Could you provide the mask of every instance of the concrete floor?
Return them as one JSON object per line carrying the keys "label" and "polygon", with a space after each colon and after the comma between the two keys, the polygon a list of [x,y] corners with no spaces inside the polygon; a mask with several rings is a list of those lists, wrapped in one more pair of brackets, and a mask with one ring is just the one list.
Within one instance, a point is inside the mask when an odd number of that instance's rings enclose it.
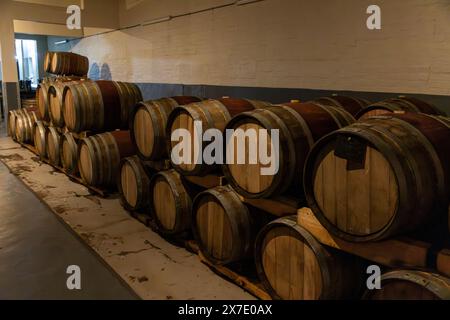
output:
{"label": "concrete floor", "polygon": [[[133,218],[121,207],[117,196],[104,199],[91,195],[85,187],[72,182],[64,175],[57,172],[51,167],[40,162],[34,154],[5,137],[0,137],[0,159],[6,166],[0,164],[0,299],[130,299],[135,298],[133,292],[142,299],[171,299],[192,300],[201,299],[248,300],[254,298],[240,288],[221,278],[200,262],[197,256],[170,244]],[[73,264],[81,266],[83,291],[79,292],[68,291],[66,287],[66,267]]]}
{"label": "concrete floor", "polygon": [[[137,297],[129,288],[61,223],[45,205],[0,163],[0,299],[132,299]],[[69,291],[66,285],[67,277],[66,271],[69,265],[78,265],[81,269],[81,290]]]}

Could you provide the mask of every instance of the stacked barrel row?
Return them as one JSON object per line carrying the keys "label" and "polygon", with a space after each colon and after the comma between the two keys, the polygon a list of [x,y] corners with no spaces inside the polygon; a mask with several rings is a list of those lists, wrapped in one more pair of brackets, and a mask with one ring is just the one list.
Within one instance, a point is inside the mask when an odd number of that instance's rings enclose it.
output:
{"label": "stacked barrel row", "polygon": [[[213,263],[228,265],[254,257],[261,280],[273,297],[285,299],[335,299],[356,297],[360,293],[363,270],[363,263],[356,258],[323,246],[290,217],[270,222],[273,218],[242,202],[242,198],[262,199],[287,194],[307,198],[310,205],[314,208],[309,191],[311,186],[303,179],[305,166],[311,166],[314,152],[328,137],[350,130],[360,131],[378,124],[384,126],[393,119],[410,118],[409,125],[419,131],[419,122],[430,119],[426,127],[436,127],[430,122],[437,121],[441,124],[448,121],[436,108],[415,98],[401,97],[371,105],[366,100],[335,96],[306,103],[292,102],[274,106],[263,102],[226,98],[192,103],[175,108],[165,100],[142,103],[136,107],[131,120],[131,134],[138,156],[123,161],[119,178],[119,186],[125,208],[133,210],[142,209],[151,213],[162,234],[166,236],[183,235],[192,231],[204,256]],[[216,129],[225,136],[225,130],[277,129],[279,133],[279,171],[273,176],[264,176],[261,172],[267,164],[250,164],[248,152],[244,163],[220,165],[203,161],[183,162],[183,159],[198,159],[209,146],[192,138],[188,149],[178,149],[177,130],[182,128],[193,136],[199,122],[203,130]],[[342,154],[349,157],[349,163],[342,166],[352,174],[361,174],[367,180],[355,178],[354,182],[344,184],[351,179],[325,168],[317,171],[308,167],[306,177],[312,172],[318,172],[322,175],[312,180],[318,183],[327,176],[334,179],[333,187],[339,187],[342,178],[342,188],[354,184],[346,193],[348,204],[336,199],[327,201],[357,214],[358,206],[352,203],[353,194],[357,200],[370,205],[365,199],[361,200],[357,193],[363,191],[370,179],[375,180],[369,196],[378,197],[371,202],[380,207],[371,211],[375,215],[381,212],[387,215],[390,201],[395,202],[395,198],[383,183],[394,179],[385,179],[386,162],[383,166],[357,148],[352,148],[352,140],[342,139]],[[205,176],[223,171],[230,185],[202,191],[191,187],[189,177]],[[434,279],[439,276],[402,272],[385,275],[394,288],[403,282],[409,275],[413,284],[428,278]],[[169,158],[174,169],[156,174],[146,169],[146,162],[160,161]],[[324,186],[330,188],[330,183],[315,187],[322,202],[325,195],[337,197],[340,193],[334,190],[323,192]],[[434,146],[447,146],[440,150],[448,150],[448,134],[443,130],[437,135],[444,135],[434,141]],[[427,159],[439,168],[438,163],[445,164],[445,155],[438,151]],[[397,224],[397,232],[387,233],[381,239],[411,231],[414,227]],[[361,222],[366,216],[347,217],[349,230],[356,228],[351,221]],[[360,163],[363,157],[373,164],[374,173]],[[355,233],[366,232],[372,234],[372,230],[363,224]],[[448,195],[437,201],[443,206],[448,205]],[[413,171],[423,167],[425,163],[412,163]],[[385,116],[370,121],[366,125],[366,119],[381,114]],[[247,138],[244,148],[256,151],[250,143]],[[421,209],[430,210],[430,198]],[[426,186],[420,181],[417,186],[433,187],[432,181]],[[268,155],[271,150],[269,137],[267,147]],[[425,221],[427,214],[421,211],[424,219],[418,221]],[[331,163],[330,168],[341,168]],[[386,292],[383,297],[389,297],[390,292]],[[362,118],[357,124],[355,118]],[[448,283],[440,280],[436,283]]]}
{"label": "stacked barrel row", "polygon": [[19,110],[10,112],[9,123],[9,133],[17,141],[24,144],[33,144],[37,153],[42,159],[72,175],[80,175],[84,182],[90,186],[106,189],[115,187],[116,177],[120,160],[124,157],[135,154],[128,129],[129,117],[133,108],[142,98],[140,90],[136,85],[128,83],[108,81],[93,81],[76,77],[47,78],[38,88],[36,96],[36,108]]}
{"label": "stacked barrel row", "polygon": [[44,61],[44,70],[48,73],[56,75],[69,76],[79,76],[83,77],[87,76],[89,69],[89,60],[87,57],[70,52],[47,52]]}
{"label": "stacked barrel row", "polygon": [[[84,182],[90,186],[105,189],[114,188],[119,164],[122,158],[135,154],[128,129],[129,116],[133,108],[143,98],[140,90],[136,85],[128,83],[108,81],[88,81],[79,83],[68,83],[60,90],[61,102],[61,110],[56,109],[60,114],[67,132],[61,139],[61,162],[65,170],[74,173],[78,173]],[[50,115],[54,112],[50,106]]]}
{"label": "stacked barrel row", "polygon": [[[91,186],[110,187],[117,181],[123,204],[129,210],[142,210],[151,214],[163,235],[170,237],[195,237],[205,258],[216,264],[225,265],[254,260],[260,278],[268,291],[276,299],[345,299],[361,297],[365,262],[322,245],[292,217],[277,219],[243,202],[241,198],[264,199],[287,194],[306,198],[317,217],[331,233],[348,241],[373,241],[411,232],[426,233],[448,217],[440,213],[441,208],[448,206],[449,122],[432,106],[413,98],[402,97],[372,105],[363,100],[337,96],[304,103],[291,102],[278,105],[252,100],[226,98],[202,101],[194,97],[178,97],[138,103],[142,98],[133,85],[108,82],[65,83],[62,93],[63,142],[57,143],[63,161],[77,166],[82,179]],[[246,150],[244,162],[235,160],[226,165],[197,161],[210,146],[196,139],[200,123],[201,130],[213,129],[225,142],[226,130],[268,129],[264,150],[269,154],[273,151],[271,130],[277,130],[279,141],[279,168],[274,175],[262,175],[268,163],[250,164],[250,153],[259,151],[246,139],[240,143]],[[388,283],[380,294],[367,294],[368,298],[405,298],[399,292],[415,297],[430,296],[442,299],[448,292],[448,280],[437,275],[410,271],[396,271],[384,274],[383,281]],[[190,178],[223,173],[230,184],[206,190],[192,184]],[[171,161],[172,170],[156,172],[155,163]],[[62,123],[50,115],[59,113],[48,106],[46,110],[54,129]],[[441,243],[448,234],[448,229],[434,234],[436,243]],[[97,134],[77,141],[76,135],[87,130]],[[47,128],[45,136],[59,136],[60,130]],[[186,148],[179,148],[179,142],[191,134]],[[438,290],[431,289],[423,283],[432,283]],[[45,140],[47,152],[53,150]],[[240,144],[237,137],[233,142],[235,146]],[[132,131],[110,131],[128,128]],[[212,143],[219,137],[208,137]],[[356,123],[355,116],[363,119]]]}

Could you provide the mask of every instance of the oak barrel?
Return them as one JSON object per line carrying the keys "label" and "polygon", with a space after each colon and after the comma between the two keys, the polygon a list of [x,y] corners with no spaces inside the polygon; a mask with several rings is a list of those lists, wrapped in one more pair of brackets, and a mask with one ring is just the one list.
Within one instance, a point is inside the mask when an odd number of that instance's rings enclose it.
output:
{"label": "oak barrel", "polygon": [[228,186],[207,190],[201,193],[194,199],[192,213],[192,224],[194,236],[203,255],[210,261],[218,265],[224,265],[228,264],[249,258],[253,253],[254,244],[258,228],[249,209],[241,200],[236,192]]}
{"label": "oak barrel", "polygon": [[450,182],[450,128],[434,117],[423,114],[406,113],[389,116],[381,116],[357,123],[328,135],[319,141],[310,153],[305,169],[304,184],[308,204],[322,224],[329,232],[345,240],[358,242],[382,240],[400,234],[416,231],[437,219],[445,217],[441,213],[448,207]]}
{"label": "oak barrel", "polygon": [[84,56],[69,52],[53,52],[51,59],[51,73],[55,74],[64,75],[84,76],[88,74],[89,68],[89,59]]}
{"label": "oak barrel", "polygon": [[[65,124],[63,114],[63,96],[64,86],[72,82],[64,82],[58,81],[49,86],[47,95],[48,99],[48,106],[50,122],[51,122],[53,126],[62,128]],[[76,85],[76,82],[72,83]]]}
{"label": "oak barrel", "polygon": [[[200,144],[196,149],[196,142],[200,137],[195,137],[194,130],[194,125],[196,121],[202,124],[203,132],[209,129],[216,129],[222,133],[229,121],[235,116],[241,113],[257,109],[264,108],[270,105],[269,103],[242,99],[223,98],[216,100],[208,100],[201,102],[175,108],[173,112],[169,115],[166,138],[170,157],[173,166],[176,170],[184,175],[205,175],[217,169],[218,165],[208,165],[203,162],[200,164],[196,164],[198,159],[202,158],[204,150],[209,143]],[[179,141],[172,141],[172,133],[179,129],[187,130],[190,134],[191,139],[187,150],[179,150]]]}
{"label": "oak barrel", "polygon": [[151,161],[161,160],[167,158],[166,137],[166,126],[169,115],[177,106],[181,106],[196,102],[200,102],[202,100],[196,97],[181,96],[179,97],[165,98],[157,100],[153,100],[139,103],[135,108],[131,117],[131,123],[130,127],[132,139],[137,151],[139,157],[144,160]]}
{"label": "oak barrel", "polygon": [[334,95],[333,96],[320,98],[313,101],[314,102],[321,104],[325,106],[332,106],[342,108],[349,112],[352,116],[356,117],[358,113],[362,112],[371,102],[362,99],[344,96]]}
{"label": "oak barrel", "polygon": [[[267,144],[263,143],[262,149],[267,147],[267,154],[271,154],[271,130],[278,130],[279,136],[279,153],[274,155],[278,163],[278,172],[274,174],[263,175],[262,169],[269,166],[262,165],[261,159],[257,159],[257,164],[251,162],[248,155],[255,155],[259,149],[260,139],[259,135],[255,135],[257,143],[252,143],[248,140],[244,141],[240,140],[235,136],[228,142],[227,151],[227,164],[223,166],[223,171],[229,182],[240,194],[248,198],[264,198],[284,193],[289,190],[299,196],[303,196],[302,185],[303,168],[308,154],[314,143],[327,134],[354,122],[354,118],[346,111],[337,107],[325,106],[315,103],[288,103],[283,105],[270,107],[240,114],[232,119],[227,126],[225,130],[245,131],[249,129],[262,130],[267,130],[269,137]],[[245,146],[246,152],[245,161],[239,162],[237,153],[233,158],[229,153],[236,150],[243,152]]]}
{"label": "oak barrel", "polygon": [[39,118],[36,112],[36,108],[29,108],[27,109],[20,109],[21,111],[16,112],[15,123],[14,127],[16,140],[21,143],[29,144],[34,142],[34,134],[33,130],[34,128],[34,124]]}
{"label": "oak barrel", "polygon": [[36,103],[38,107],[39,113],[43,121],[50,121],[49,104],[48,94],[48,90],[51,85],[50,83],[42,83],[40,84],[39,84],[36,90]]}
{"label": "oak barrel", "polygon": [[42,160],[47,158],[46,136],[46,128],[42,121],[36,121],[34,125],[33,133],[34,137],[34,144],[36,151],[40,157],[41,161]]}
{"label": "oak barrel", "polygon": [[48,127],[46,131],[46,150],[48,161],[54,166],[59,167],[61,163],[60,152],[60,139],[61,135],[55,127]]}
{"label": "oak barrel", "polygon": [[150,180],[139,159],[137,156],[133,156],[122,159],[120,166],[120,170],[117,183],[118,183],[118,189],[121,196],[121,203],[126,209],[132,211],[144,209],[147,209],[150,203],[151,195],[149,186]]}
{"label": "oak barrel", "polygon": [[113,188],[117,186],[117,177],[120,167],[120,161],[124,158],[135,155],[135,150],[132,144],[129,131],[115,131],[107,133],[95,135],[81,140],[79,145],[78,156],[78,166],[82,180],[88,185],[96,187]]}
{"label": "oak barrel", "polygon": [[367,291],[365,295],[365,299],[370,300],[450,300],[450,280],[440,275],[421,271],[405,270],[397,270],[381,275],[381,290],[377,290]]}
{"label": "oak barrel", "polygon": [[176,170],[170,170],[157,173],[151,180],[150,184],[151,204],[151,211],[157,225],[160,233],[167,236],[173,236],[180,235],[191,230],[191,218],[192,198],[195,194],[193,187],[191,189]]}
{"label": "oak barrel", "polygon": [[52,69],[52,64],[51,66],[53,56],[53,52],[50,52],[50,51],[46,53],[44,60],[44,71],[48,73],[51,73]]}
{"label": "oak barrel", "polygon": [[356,117],[357,119],[364,120],[374,116],[404,111],[406,112],[419,113],[424,113],[434,115],[444,115],[439,109],[432,105],[428,103],[417,98],[411,97],[400,97],[390,99],[376,103],[369,106],[359,112]]}
{"label": "oak barrel", "polygon": [[109,81],[99,81],[93,82],[89,81],[85,81],[77,84],[67,84],[63,91],[63,109],[64,121],[69,131],[78,133],[84,131],[99,132],[110,131],[117,129],[128,129],[130,113],[135,105],[143,99],[139,88],[135,84]]}
{"label": "oak barrel", "polygon": [[67,132],[61,135],[60,144],[60,151],[61,165],[66,172],[70,174],[78,174],[78,145],[76,140],[73,134],[69,132]]}
{"label": "oak barrel", "polygon": [[7,126],[8,136],[9,136],[14,140],[16,141],[17,140],[16,133],[16,121],[17,117],[24,111],[22,109],[18,109],[16,110],[10,110],[8,113],[8,128]]}
{"label": "oak barrel", "polygon": [[348,256],[343,253],[321,245],[307,230],[298,225],[296,215],[276,220],[268,224],[259,234],[256,241],[255,258],[258,275],[267,291],[274,299],[291,300],[329,300],[352,299],[357,297],[361,288],[361,265],[357,258]]}

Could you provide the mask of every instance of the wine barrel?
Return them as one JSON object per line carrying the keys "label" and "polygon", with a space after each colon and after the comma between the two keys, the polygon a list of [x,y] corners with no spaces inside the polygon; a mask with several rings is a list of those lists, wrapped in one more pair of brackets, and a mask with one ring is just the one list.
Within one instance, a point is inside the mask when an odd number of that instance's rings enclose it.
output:
{"label": "wine barrel", "polygon": [[[65,85],[70,84],[70,81],[58,81],[48,87],[48,103],[49,117],[51,122],[53,126],[61,128],[65,125],[63,114],[63,93]],[[79,82],[73,82],[74,85]]]}
{"label": "wine barrel", "polygon": [[381,275],[381,290],[376,290],[368,291],[365,295],[365,300],[446,300],[450,300],[450,280],[440,275],[421,271],[403,270],[397,270]]}
{"label": "wine barrel", "polygon": [[[234,136],[231,141],[227,141],[227,163],[223,167],[223,172],[234,189],[247,198],[264,198],[281,194],[290,189],[298,195],[303,195],[302,184],[303,169],[308,154],[314,143],[327,134],[353,123],[354,119],[349,113],[342,109],[328,106],[326,107],[316,103],[290,103],[279,106],[270,107],[241,114],[232,119],[227,126],[226,130],[232,130],[236,133],[240,130],[246,131],[250,129],[261,130],[268,130],[268,134],[271,135],[272,130],[278,130],[279,136],[279,145],[278,160],[278,172],[273,175],[262,175],[262,169],[268,167],[257,160],[258,164],[252,164],[249,158],[249,154],[253,154],[258,151],[251,152],[252,145],[255,151],[260,143],[258,134],[256,144],[246,140],[244,145],[244,141]],[[230,156],[229,150],[235,150],[239,151],[248,150],[244,164],[239,164],[238,155]],[[267,144],[268,155],[270,154],[271,144],[271,136]]]}
{"label": "wine barrel", "polygon": [[181,97],[163,98],[163,99],[140,102],[135,108],[131,117],[131,123],[130,127],[132,139],[137,151],[139,157],[144,160],[149,161],[155,161],[167,158],[166,139],[166,125],[169,115],[177,106],[181,106],[196,102],[200,102],[201,99],[194,97],[183,96]]}
{"label": "wine barrel", "polygon": [[444,115],[441,111],[434,106],[416,98],[410,97],[399,97],[376,103],[367,107],[359,112],[356,117],[357,119],[364,120],[369,118],[375,116],[397,112],[405,111],[415,113],[424,113],[434,115]]}
{"label": "wine barrel", "polygon": [[356,298],[361,288],[361,274],[360,264],[356,257],[351,257],[330,248],[323,246],[305,229],[298,225],[296,215],[276,220],[268,224],[259,234],[256,241],[255,258],[258,275],[267,291],[274,299],[289,300],[328,300],[351,299]]}
{"label": "wine barrel", "polygon": [[100,81],[92,82],[87,80],[77,84],[70,84],[66,85],[63,91],[63,109],[64,121],[69,131],[79,133],[83,131],[101,132],[110,131],[117,129],[128,129],[130,112],[137,103],[142,100],[142,96],[138,87],[133,84],[109,81]]}
{"label": "wine barrel", "polygon": [[237,193],[229,187],[217,187],[201,193],[194,199],[192,213],[192,223],[194,236],[203,255],[210,261],[218,265],[224,265],[245,259],[251,256],[253,252],[253,247],[257,232],[256,224],[252,220],[252,216],[248,207],[242,203]]}
{"label": "wine barrel", "polygon": [[33,134],[34,132],[34,144],[36,151],[42,160],[47,158],[46,136],[46,130],[47,130],[42,121],[36,121],[34,125]]}
{"label": "wine barrel", "polygon": [[174,170],[159,172],[152,178],[150,183],[151,211],[157,225],[160,233],[167,236],[181,235],[185,232],[190,231],[191,227],[191,218],[192,196],[195,194],[192,188],[189,188],[178,172]]}
{"label": "wine barrel", "polygon": [[67,132],[61,135],[60,146],[60,151],[61,165],[67,173],[74,175],[78,173],[78,145],[75,138],[73,134],[69,132]]}
{"label": "wine barrel", "polygon": [[118,179],[118,189],[121,196],[121,203],[127,210],[134,211],[148,208],[151,196],[149,186],[150,180],[142,165],[140,159],[136,156],[125,158],[120,162],[120,173]]}
{"label": "wine barrel", "polygon": [[21,109],[21,112],[17,112],[14,126],[15,130],[15,136],[18,142],[26,144],[32,143],[34,140],[34,133],[33,135],[34,123],[39,119],[35,112],[36,108],[30,108],[28,109]]}
{"label": "wine barrel", "polygon": [[450,174],[450,129],[443,122],[424,114],[407,113],[376,117],[353,125],[330,134],[319,141],[312,150],[306,163],[304,181],[306,197],[309,205],[324,227],[334,235],[345,240],[359,242],[382,240],[400,234],[415,231],[438,216],[443,208],[447,208],[449,200]]}
{"label": "wine barrel", "polygon": [[31,108],[35,108],[37,107],[36,100],[35,98],[31,99],[21,99],[21,107],[27,109]]}
{"label": "wine barrel", "polygon": [[54,166],[55,166],[59,167],[61,163],[60,152],[60,134],[55,127],[48,127],[46,131],[46,151],[49,162]]}
{"label": "wine barrel", "polygon": [[69,52],[53,52],[52,56],[51,65],[51,73],[56,74],[63,75],[67,75],[84,76],[88,74],[89,68],[89,60],[87,57],[76,54]]}
{"label": "wine barrel", "polygon": [[119,172],[121,159],[134,155],[135,151],[132,144],[129,131],[116,131],[107,133],[95,135],[81,140],[78,152],[78,165],[81,177],[84,182],[91,186],[97,187],[114,188],[116,185],[118,172]]}
{"label": "wine barrel", "polygon": [[51,84],[49,83],[42,83],[38,85],[36,92],[36,102],[39,112],[40,116],[42,120],[48,122],[50,119],[49,108],[49,104],[48,91]]}
{"label": "wine barrel", "polygon": [[52,64],[51,66],[53,56],[53,52],[47,52],[44,59],[44,71],[48,73],[51,73],[52,69]]}
{"label": "wine barrel", "polygon": [[[196,150],[195,145],[195,140],[199,138],[194,136],[194,124],[197,120],[202,123],[203,131],[210,129],[217,129],[222,132],[229,121],[235,116],[244,112],[267,107],[271,104],[264,102],[239,99],[222,98],[218,100],[209,100],[175,108],[169,116],[166,128],[167,132],[166,136],[169,153],[174,169],[184,175],[201,176],[210,173],[218,168],[216,165],[196,164],[197,160],[202,158],[204,149],[207,144],[204,144]],[[183,150],[183,152],[177,152],[177,146],[179,142],[172,142],[172,132],[179,129],[185,129],[190,133],[191,139],[188,150]],[[189,158],[189,161],[183,161],[183,157]],[[172,155],[173,148],[175,149]]]}
{"label": "wine barrel", "polygon": [[19,115],[23,112],[22,109],[18,109],[16,110],[12,110],[8,112],[8,136],[9,136],[14,140],[16,141],[17,140],[16,133],[16,120]]}
{"label": "wine barrel", "polygon": [[331,97],[325,97],[314,100],[313,102],[321,104],[325,106],[332,106],[342,108],[349,112],[352,116],[356,117],[358,113],[362,112],[370,103],[365,100],[356,98],[344,96],[335,95]]}

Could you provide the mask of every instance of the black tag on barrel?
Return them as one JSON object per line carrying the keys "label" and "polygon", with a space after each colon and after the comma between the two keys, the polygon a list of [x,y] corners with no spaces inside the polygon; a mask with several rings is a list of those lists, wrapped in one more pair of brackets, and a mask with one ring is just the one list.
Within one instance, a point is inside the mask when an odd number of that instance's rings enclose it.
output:
{"label": "black tag on barrel", "polygon": [[340,135],[337,139],[336,144],[335,152],[335,156],[344,159],[348,160],[347,166],[347,170],[360,170],[365,168],[366,153],[367,149],[367,144],[357,138],[349,136]]}

